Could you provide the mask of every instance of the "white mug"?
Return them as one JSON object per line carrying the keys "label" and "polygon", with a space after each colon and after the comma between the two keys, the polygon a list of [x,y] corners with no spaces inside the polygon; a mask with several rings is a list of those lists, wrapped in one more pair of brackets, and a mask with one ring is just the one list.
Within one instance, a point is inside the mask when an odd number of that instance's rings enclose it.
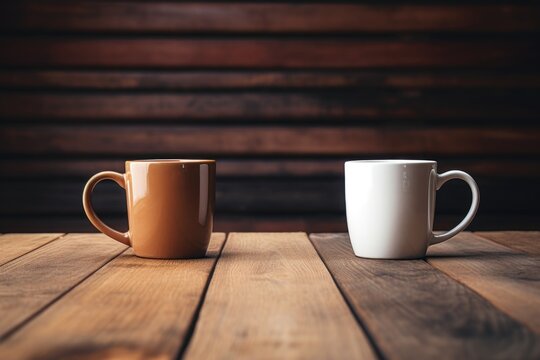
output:
{"label": "white mug", "polygon": [[[421,258],[425,256],[428,246],[448,240],[466,228],[474,217],[479,205],[479,189],[473,178],[463,171],[449,171],[438,175],[436,161],[416,160],[362,160],[345,162],[345,182],[347,222],[350,238],[355,255],[366,258],[389,259],[408,259]],[[462,179],[469,185],[472,192],[472,202],[468,214],[455,228],[443,234],[437,235],[433,233],[433,225],[436,191],[447,181],[453,179]]]}

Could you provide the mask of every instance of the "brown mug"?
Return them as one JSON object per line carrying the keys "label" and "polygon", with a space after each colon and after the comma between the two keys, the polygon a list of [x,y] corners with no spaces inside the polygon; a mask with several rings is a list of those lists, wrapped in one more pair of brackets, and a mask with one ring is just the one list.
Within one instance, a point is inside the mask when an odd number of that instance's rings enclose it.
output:
{"label": "brown mug", "polygon": [[[168,160],[147,160],[125,161],[125,174],[109,171],[101,172],[93,176],[85,186],[82,197],[84,210],[90,221],[98,230],[116,240],[132,247],[137,256],[151,258],[193,258],[205,256],[212,231],[215,202],[215,182],[216,164],[214,160],[191,160],[172,159]],[[114,181],[126,191],[129,231],[124,233],[115,230],[103,223],[93,210],[91,203],[91,192],[98,182],[106,179]]]}

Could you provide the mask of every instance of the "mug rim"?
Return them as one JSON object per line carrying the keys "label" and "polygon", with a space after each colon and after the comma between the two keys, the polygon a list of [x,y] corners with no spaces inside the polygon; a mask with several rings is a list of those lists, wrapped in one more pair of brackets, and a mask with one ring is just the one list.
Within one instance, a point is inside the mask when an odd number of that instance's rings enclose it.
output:
{"label": "mug rim", "polygon": [[162,164],[211,164],[216,162],[215,160],[207,159],[138,159],[136,160],[127,160],[126,163],[141,163]]}
{"label": "mug rim", "polygon": [[384,165],[405,165],[426,164],[437,164],[437,162],[433,160],[427,160],[405,159],[372,159],[370,160],[354,160],[346,161],[345,164],[349,164]]}

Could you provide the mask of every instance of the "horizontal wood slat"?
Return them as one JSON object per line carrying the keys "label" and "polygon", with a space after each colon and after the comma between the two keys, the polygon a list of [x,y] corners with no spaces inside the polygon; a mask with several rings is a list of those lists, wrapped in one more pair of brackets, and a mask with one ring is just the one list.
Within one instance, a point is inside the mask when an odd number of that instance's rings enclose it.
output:
{"label": "horizontal wood slat", "polygon": [[[305,231],[320,232],[347,232],[345,214],[289,214],[285,215],[279,214],[255,214],[249,212],[242,214],[228,214],[218,213],[214,222],[214,231],[227,232],[241,231],[252,232],[256,231],[261,232]],[[97,231],[82,213],[67,215],[40,215],[8,216],[4,215],[0,217],[0,230],[14,232],[33,231],[31,232],[50,231],[90,232]],[[540,214],[508,214],[502,213],[488,214],[481,211],[475,218],[469,229],[473,230],[482,229],[502,230],[510,228],[525,230],[529,229],[534,230],[538,228],[538,218]],[[463,219],[464,214],[437,214],[434,227],[437,230],[447,230],[453,227]],[[128,230],[126,214],[109,215],[100,213],[100,217],[109,225],[124,232]]]}
{"label": "horizontal wood slat", "polygon": [[142,39],[94,38],[12,38],[0,38],[0,48],[9,50],[0,53],[0,66],[30,67],[34,66],[73,67],[98,67],[176,68],[181,67],[214,68],[319,68],[412,67],[461,67],[480,66],[485,68],[525,66],[537,64],[540,58],[537,42],[518,39],[513,41],[475,40],[464,41],[460,40],[406,41],[394,40],[295,40],[245,39],[235,40],[146,38]]}
{"label": "horizontal wood slat", "polygon": [[496,32],[537,31],[540,27],[537,21],[540,11],[539,6],[489,5],[370,5],[342,4],[285,4],[161,3],[128,2],[112,3],[93,1],[76,2],[60,1],[45,3],[41,1],[27,1],[3,6],[0,28],[9,29],[42,31],[97,32],[195,33],[218,32],[277,33],[368,32],[421,31],[466,31],[477,32],[492,31]]}
{"label": "horizontal wood slat", "polygon": [[[218,178],[216,210],[221,213],[285,214],[344,213],[345,207],[344,180],[339,178],[322,179],[281,177],[268,179],[264,178],[241,179],[237,178]],[[37,181],[25,180],[0,181],[0,214],[6,215],[23,214],[57,214],[82,213],[81,202],[81,193],[87,179],[67,181]],[[540,204],[529,199],[540,198],[540,190],[537,178],[524,179],[520,181],[520,186],[513,190],[511,198],[506,192],[500,190],[515,186],[515,179],[500,179],[489,177],[476,177],[482,194],[482,213],[496,213],[501,211],[501,203],[505,204],[505,212],[509,214],[517,214],[525,212],[540,214]],[[470,191],[464,182],[454,181],[444,186],[437,194],[437,210],[443,213],[465,214],[470,202]],[[95,189],[94,204],[96,209],[104,213],[116,214],[125,212],[125,192],[113,182],[103,182]]]}
{"label": "horizontal wood slat", "polygon": [[[293,214],[289,215],[275,214],[263,214],[259,215],[249,212],[241,215],[227,214],[218,214],[215,219],[215,230],[227,232],[242,231],[251,232],[255,231],[266,232],[301,231],[326,232],[347,232],[345,213],[337,214]],[[496,230],[502,230],[510,228],[529,229],[533,230],[538,228],[537,221],[540,214],[516,214],[498,213],[492,214],[480,212],[469,227],[470,230],[488,228]],[[461,221],[465,215],[465,211],[461,214],[436,214],[434,222],[434,230],[449,230]],[[55,219],[64,219],[65,227],[58,225],[59,230],[69,226],[78,229],[88,229],[85,231],[95,231],[87,220],[79,218],[79,222],[63,217]],[[40,221],[45,224],[46,219],[28,217],[34,222],[36,231],[47,227],[43,225],[39,226]],[[117,224],[126,223],[125,218],[115,218]]]}
{"label": "horizontal wood slat", "polygon": [[225,127],[209,126],[62,126],[53,125],[49,126],[5,126],[0,129],[0,151],[5,155],[83,155],[119,155],[123,156],[143,154],[147,158],[155,154],[185,154],[181,157],[197,154],[208,156],[223,155],[301,155],[310,154],[343,155],[395,154],[424,156],[457,155],[515,154],[540,154],[540,128],[480,127],[401,128],[343,127],[316,126],[312,127],[269,126],[229,126]]}
{"label": "horizontal wood slat", "polygon": [[508,119],[517,120],[521,119],[538,120],[540,111],[540,93],[524,92],[466,92],[462,90],[454,92],[413,91],[397,92],[353,91],[334,91],[318,93],[258,93],[175,94],[168,93],[154,94],[48,94],[0,93],[0,117],[7,120],[22,119],[37,119],[106,121],[117,120],[166,120],[172,121],[226,119],[254,121],[260,122],[267,119],[354,119],[356,123],[377,119],[431,120],[432,124],[448,119],[487,120]]}
{"label": "horizontal wood slat", "polygon": [[311,239],[342,292],[374,341],[379,347],[385,359],[451,359],[472,357],[505,359],[509,357],[526,358],[540,354],[537,336],[519,323],[501,313],[487,301],[471,290],[446,276],[421,260],[405,261],[393,261],[362,259],[355,256],[346,234],[310,234]]}
{"label": "horizontal wood slat", "polygon": [[[283,176],[304,177],[342,177],[344,173],[344,162],[351,158],[327,159],[263,159],[217,159],[217,174],[219,178],[234,177],[279,177]],[[86,178],[98,172],[108,170],[120,172],[125,172],[125,160],[121,159],[80,159],[0,159],[0,179],[48,179],[59,178],[64,179]],[[497,178],[533,178],[540,177],[540,163],[534,159],[528,160],[524,158],[515,160],[482,158],[474,159],[438,159],[438,171],[442,172],[457,169],[468,172],[474,176],[491,176]]]}
{"label": "horizontal wood slat", "polygon": [[[20,227],[25,218],[39,218],[42,226],[50,208],[49,219],[80,216],[79,185],[91,174],[104,169],[122,171],[124,158],[217,158],[220,192],[219,216],[238,217],[224,226],[235,231],[233,223],[245,229],[278,229],[274,218],[280,201],[295,220],[282,223],[289,228],[318,229],[318,222],[303,218],[323,215],[334,216],[343,211],[343,199],[328,199],[327,194],[342,194],[343,161],[350,159],[389,158],[430,158],[439,160],[439,171],[458,168],[481,180],[482,208],[473,226],[538,229],[537,207],[524,189],[540,176],[540,163],[535,159],[540,153],[540,68],[540,6],[529,2],[481,1],[433,4],[426,2],[278,2],[91,1],[25,1],[0,3],[0,185],[10,185],[17,180],[34,181],[40,191],[50,191],[38,182],[58,183],[52,194],[68,201],[64,208],[52,196],[18,186],[1,190],[20,216],[2,214],[0,231]],[[452,216],[460,213],[470,194],[449,184],[438,198],[450,201],[437,210]],[[100,210],[107,215],[106,201],[116,201],[123,193],[108,183],[96,191],[104,196]],[[344,229],[341,221],[329,221],[328,229]],[[71,194],[61,194],[62,185],[72,183]],[[515,225],[500,217],[509,209]],[[267,187],[281,195],[268,195]],[[279,183],[280,176],[292,184]],[[81,229],[82,217],[74,226]],[[249,221],[238,220],[245,214]]]}
{"label": "horizontal wood slat", "polygon": [[[347,231],[346,222],[344,215],[329,214],[319,215],[272,215],[266,214],[260,215],[248,213],[239,215],[219,214],[214,218],[214,231],[223,232],[245,231],[254,232],[279,232],[288,231],[293,232],[308,229],[323,232],[329,232],[333,231],[342,232]],[[28,231],[37,232],[47,229],[63,229],[67,231],[93,233],[98,232],[82,213],[70,215],[55,215],[35,216],[31,215],[19,216],[0,216],[0,229],[6,229],[12,232]],[[100,213],[100,218],[108,225],[118,230],[127,231],[128,227],[127,215],[109,215]],[[449,218],[445,216],[443,220],[450,226],[456,224],[460,219]]]}
{"label": "horizontal wood slat", "polygon": [[285,88],[293,89],[316,88],[349,88],[430,89],[451,89],[458,88],[477,89],[540,88],[540,73],[532,71],[526,72],[513,70],[499,71],[476,70],[472,71],[429,71],[425,70],[415,71],[357,71],[353,70],[343,71],[328,70],[324,71],[306,71],[302,70],[274,71],[263,70],[257,71],[244,70],[218,71],[201,70],[173,71],[125,71],[89,70],[84,71],[72,70],[0,70],[0,89],[51,89],[55,90],[70,89],[121,90],[168,90]]}

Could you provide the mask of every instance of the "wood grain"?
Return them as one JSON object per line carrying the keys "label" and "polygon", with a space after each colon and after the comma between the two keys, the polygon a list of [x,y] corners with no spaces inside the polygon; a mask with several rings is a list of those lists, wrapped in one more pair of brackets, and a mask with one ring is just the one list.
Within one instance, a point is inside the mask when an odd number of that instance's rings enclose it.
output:
{"label": "wood grain", "polygon": [[[243,179],[234,177],[220,178],[216,188],[216,211],[220,213],[240,214],[248,212],[252,214],[273,214],[285,216],[299,213],[308,214],[343,214],[345,210],[344,178],[297,178],[293,176],[271,178],[257,177]],[[42,181],[35,183],[33,179],[0,181],[0,215],[77,214],[82,214],[80,195],[87,179]],[[504,213],[508,215],[519,215],[525,213],[540,214],[540,204],[528,200],[532,198],[540,198],[540,188],[536,187],[539,178],[521,179],[521,186],[513,192],[513,196],[509,200],[506,193],[499,190],[513,185],[516,180],[491,177],[475,177],[483,196],[482,212],[485,214]],[[470,192],[466,184],[458,181],[449,184],[437,194],[437,211],[442,214],[466,214],[470,201]],[[93,204],[99,214],[124,214],[126,210],[125,191],[112,182],[102,182],[95,190]],[[509,209],[501,210],[501,203],[505,204]]]}
{"label": "wood grain", "polygon": [[353,317],[326,269],[304,233],[232,233],[229,237],[210,284],[192,340],[186,352],[185,359],[246,358],[264,357],[269,358],[375,358],[374,354],[365,336]]}
{"label": "wood grain", "polygon": [[55,301],[79,283],[113,258],[126,249],[125,246],[101,234],[92,235],[86,234],[70,234],[37,249],[0,267],[0,311],[2,315],[0,319],[0,340],[5,338],[34,315]]}
{"label": "wood grain", "polygon": [[[344,173],[344,162],[350,159],[345,157],[326,159],[322,158],[314,160],[300,157],[296,159],[285,158],[281,159],[277,158],[236,159],[218,158],[217,174],[220,178],[239,177],[245,178],[290,176],[297,177],[320,178],[342,177]],[[0,168],[4,170],[0,174],[0,179],[78,179],[86,179],[98,172],[106,170],[125,172],[125,160],[117,158],[104,159],[72,158],[40,159],[26,159],[0,159]],[[457,169],[471,173],[476,177],[488,176],[510,178],[535,178],[540,177],[540,163],[534,159],[523,158],[510,160],[486,158],[458,159],[447,158],[439,161],[438,168],[440,172]],[[501,174],[501,168],[505,168],[505,172]]]}
{"label": "wood grain", "polygon": [[[347,232],[345,213],[325,213],[309,214],[301,213],[281,214],[255,213],[248,211],[237,213],[220,212],[215,213],[214,231],[225,232],[243,231],[248,232],[290,232],[294,231],[317,232]],[[15,232],[34,232],[57,231],[80,232],[92,232],[96,230],[89,222],[81,211],[69,214],[13,215],[4,215],[0,217],[0,230]],[[476,216],[470,228],[472,230],[488,228],[503,231],[511,227],[534,230],[538,228],[537,220],[540,214],[509,214],[497,212],[491,214],[482,212]],[[435,230],[449,230],[463,219],[463,214],[450,214],[440,213],[435,218]],[[100,212],[100,216],[106,223],[115,228],[127,230],[128,226],[126,214],[107,214]]]}
{"label": "wood grain", "polygon": [[169,68],[193,67],[202,68],[359,68],[374,67],[383,68],[452,67],[456,68],[478,66],[484,68],[510,67],[534,65],[540,58],[536,41],[518,40],[470,40],[466,41],[454,40],[415,41],[387,40],[352,40],[336,39],[332,40],[262,39],[206,39],[122,38],[94,38],[90,37],[72,38],[39,37],[35,38],[25,37],[0,38],[0,48],[11,50],[0,53],[0,65],[23,67],[82,67]]}
{"label": "wood grain", "polygon": [[194,33],[220,32],[276,33],[369,32],[420,31],[483,32],[488,31],[499,32],[536,31],[540,29],[537,20],[540,15],[540,9],[533,5],[370,5],[344,4],[269,4],[183,3],[108,2],[88,1],[80,2],[62,1],[49,2],[35,1],[26,1],[3,6],[1,28],[40,31],[97,32]]}
{"label": "wood grain", "polygon": [[540,334],[540,288],[538,284],[540,280],[540,260],[538,256],[525,254],[469,233],[461,233],[452,240],[430,248],[427,260],[431,265],[472,289],[492,303],[498,308]]}
{"label": "wood grain", "polygon": [[[235,217],[235,222],[223,221],[225,228],[279,229],[280,224],[317,230],[343,230],[341,220],[319,227],[315,217],[342,215],[342,204],[330,199],[331,212],[323,208],[337,188],[322,181],[325,193],[315,193],[322,179],[342,178],[342,167],[333,159],[374,158],[434,158],[442,165],[471,172],[474,177],[499,178],[498,189],[483,190],[483,209],[490,209],[475,220],[474,229],[538,229],[538,204],[516,197],[524,191],[510,184],[514,181],[529,183],[540,174],[539,152],[540,74],[540,5],[506,1],[445,4],[421,2],[360,3],[352,1],[283,2],[87,1],[5,1],[0,6],[0,152],[0,187],[9,185],[2,180],[33,179],[57,190],[68,181],[71,194],[62,194],[68,205],[60,204],[53,196],[33,190],[32,197],[22,188],[0,190],[1,208],[19,198],[25,201],[0,217],[0,231],[35,229],[43,230],[90,229],[75,196],[82,190],[73,184],[111,164],[123,168],[120,160],[136,158],[209,157],[220,160],[220,183],[247,178],[258,193],[247,191],[237,204],[221,202],[219,216]],[[274,201],[263,188],[265,180],[302,177],[307,186],[295,195],[296,182],[288,192],[280,184],[281,193]],[[122,209],[107,206],[106,201],[118,199],[122,191],[115,189],[112,197],[104,198],[101,213],[118,217]],[[466,204],[469,192],[456,192],[455,203]],[[2,168],[3,163],[20,161],[13,171]],[[264,219],[264,205],[274,204]],[[454,218],[459,212],[455,206],[452,213],[442,213]],[[294,221],[274,219],[293,215]],[[224,194],[239,194],[227,187]],[[285,214],[276,214],[276,209],[288,209]],[[303,208],[301,196],[308,196]]]}
{"label": "wood grain", "polygon": [[188,332],[225,238],[225,234],[213,234],[207,257],[203,259],[185,260],[159,260],[135,258],[131,249],[109,263],[0,345],[0,352],[8,358],[24,359],[92,358],[169,359],[175,357]]}
{"label": "wood grain", "polygon": [[371,260],[354,257],[347,234],[311,234],[311,239],[344,295],[386,359],[424,359],[488,358],[492,359],[523,358],[535,358],[540,356],[540,338],[525,327],[502,313],[474,292],[434,269],[423,260],[401,261]]}
{"label": "wood grain", "polygon": [[223,156],[248,154],[255,155],[351,155],[360,156],[378,154],[420,155],[429,154],[433,156],[448,155],[522,154],[533,155],[540,154],[540,146],[537,140],[540,136],[540,128],[482,127],[431,127],[425,128],[312,126],[308,127],[276,126],[251,126],[230,125],[226,127],[212,126],[112,126],[74,126],[66,125],[36,126],[26,125],[22,126],[2,126],[0,133],[0,151],[6,155],[101,155],[131,156],[142,154],[146,157],[167,153],[201,156],[219,154]]}
{"label": "wood grain", "polygon": [[[311,230],[321,232],[346,231],[346,221],[343,214],[318,214],[314,215],[296,214],[287,215],[263,214],[254,214],[250,212],[237,214],[217,213],[214,222],[214,230],[221,232],[233,232],[237,231],[256,232],[277,232],[290,231],[288,232]],[[0,216],[0,229],[7,229],[13,232],[26,230],[37,232],[49,229],[61,229],[66,231],[95,232],[95,229],[82,213],[51,215]],[[128,230],[127,214],[100,214],[100,217],[111,227],[124,231]],[[447,221],[448,228],[460,220],[453,217]],[[532,221],[521,216],[506,218],[511,220],[518,219],[525,221]]]}
{"label": "wood grain", "polygon": [[58,238],[63,235],[62,233],[50,234],[34,234],[26,233],[28,234],[19,233],[17,234],[4,234],[0,236],[0,266],[7,263],[44,245]]}
{"label": "wood grain", "polygon": [[480,90],[493,89],[540,89],[540,74],[532,71],[525,72],[517,70],[494,71],[478,70],[414,70],[406,71],[378,70],[374,69],[361,71],[347,70],[308,71],[304,70],[287,71],[251,70],[193,70],[163,71],[157,70],[141,71],[119,70],[36,70],[32,69],[22,70],[0,70],[0,89],[32,89],[65,90],[81,89],[92,90],[192,90],[228,89],[232,90],[251,89],[322,89],[326,88],[395,89],[476,89]]}
{"label": "wood grain", "polygon": [[483,237],[516,250],[535,255],[540,255],[540,232],[536,231],[506,231],[504,232],[476,232],[475,235]]}
{"label": "wood grain", "polygon": [[159,120],[179,122],[184,121],[222,119],[245,120],[251,123],[278,119],[291,120],[330,119],[354,119],[357,124],[375,119],[410,120],[430,120],[433,124],[455,119],[484,120],[492,121],[512,118],[514,122],[521,119],[536,120],[540,110],[540,92],[498,91],[466,91],[462,89],[453,92],[443,91],[361,91],[348,89],[305,93],[292,92],[284,93],[229,93],[183,94],[171,93],[149,94],[59,94],[42,93],[34,94],[8,92],[0,94],[0,117],[7,120],[24,119],[67,120],[71,123],[77,120],[88,120],[92,122],[122,120]]}

